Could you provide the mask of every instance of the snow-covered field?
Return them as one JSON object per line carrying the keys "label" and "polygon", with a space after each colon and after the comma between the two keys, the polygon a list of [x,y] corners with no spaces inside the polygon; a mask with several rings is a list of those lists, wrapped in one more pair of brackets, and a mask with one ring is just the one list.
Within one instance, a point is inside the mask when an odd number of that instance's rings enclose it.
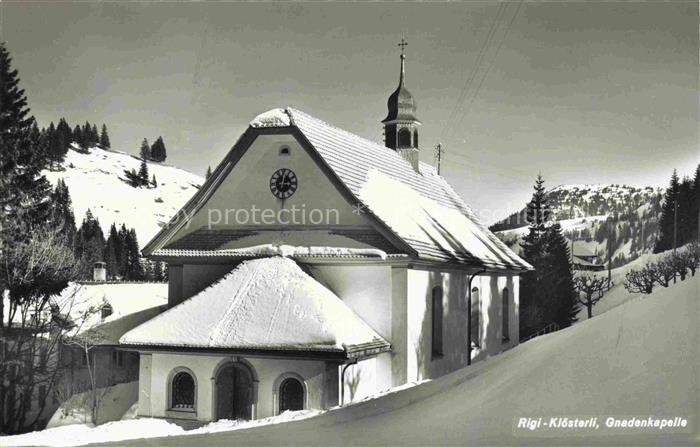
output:
{"label": "snow-covered field", "polygon": [[[124,441],[129,437],[171,435],[146,441],[150,445],[385,445],[549,445],[558,446],[581,445],[667,445],[671,446],[698,445],[700,355],[698,349],[700,338],[700,277],[695,277],[666,288],[658,288],[652,295],[629,301],[597,317],[562,331],[537,338],[500,355],[427,383],[286,424],[272,424],[244,430],[229,431],[225,423],[210,424],[224,430],[181,433],[163,421],[143,420],[106,424],[85,435],[86,428],[78,426],[80,442],[120,440],[119,445],[142,445],[144,440]],[[514,425],[520,417],[586,417],[597,416],[602,423],[608,417],[684,417],[691,425],[679,432],[661,432],[621,431],[605,436],[593,430],[545,436],[532,432],[514,430]],[[3,445],[75,444],[67,434],[42,432],[1,439]]]}
{"label": "snow-covered field", "polygon": [[133,188],[123,181],[125,170],[139,170],[141,161],[137,158],[125,153],[95,147],[84,153],[71,149],[66,155],[62,171],[44,171],[45,176],[54,186],[59,178],[63,178],[70,192],[76,220],[76,226],[80,226],[88,208],[99,221],[106,235],[112,222],[118,226],[123,223],[129,228],[135,228],[140,246],[145,245],[159,230],[175,214],[203,183],[202,178],[189,172],[157,162],[148,162],[149,180],[155,173],[157,184],[157,188]]}

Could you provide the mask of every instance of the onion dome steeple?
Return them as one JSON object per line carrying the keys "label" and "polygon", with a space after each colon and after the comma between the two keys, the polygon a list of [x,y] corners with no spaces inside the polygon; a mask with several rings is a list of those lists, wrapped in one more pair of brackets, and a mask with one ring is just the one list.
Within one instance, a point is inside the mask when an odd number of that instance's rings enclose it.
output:
{"label": "onion dome steeple", "polygon": [[402,48],[400,57],[401,63],[399,83],[398,87],[390,96],[387,102],[388,112],[387,117],[381,122],[386,123],[392,121],[401,120],[418,121],[415,115],[417,105],[413,96],[405,86],[405,62],[406,56],[404,52],[404,47],[408,45],[403,38],[399,46]]}
{"label": "onion dome steeple", "polygon": [[399,83],[398,87],[389,97],[387,102],[388,112],[387,117],[381,122],[384,124],[385,146],[395,150],[411,163],[416,171],[418,170],[418,132],[417,128],[421,123],[416,116],[417,105],[413,96],[405,86],[405,56],[404,49],[408,44],[403,38],[398,45],[401,49],[400,61],[401,65]]}

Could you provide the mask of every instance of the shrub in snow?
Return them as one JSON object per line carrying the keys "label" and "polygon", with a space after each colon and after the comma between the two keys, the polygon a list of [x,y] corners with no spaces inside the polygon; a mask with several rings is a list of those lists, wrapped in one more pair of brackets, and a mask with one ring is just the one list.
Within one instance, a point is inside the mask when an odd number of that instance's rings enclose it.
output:
{"label": "shrub in snow", "polygon": [[668,258],[673,266],[674,270],[680,277],[681,281],[685,280],[686,278],[689,266],[690,260],[687,252],[683,252],[676,255],[673,255]]}
{"label": "shrub in snow", "polygon": [[656,277],[655,279],[658,284],[663,286],[668,287],[671,282],[675,279],[676,275],[676,269],[675,262],[673,256],[669,256],[662,259],[658,262],[652,266],[656,273]]}
{"label": "shrub in snow", "polygon": [[651,294],[653,290],[653,287],[656,282],[657,272],[654,264],[647,264],[639,270],[630,270],[625,276],[625,289],[632,293],[636,293]]}

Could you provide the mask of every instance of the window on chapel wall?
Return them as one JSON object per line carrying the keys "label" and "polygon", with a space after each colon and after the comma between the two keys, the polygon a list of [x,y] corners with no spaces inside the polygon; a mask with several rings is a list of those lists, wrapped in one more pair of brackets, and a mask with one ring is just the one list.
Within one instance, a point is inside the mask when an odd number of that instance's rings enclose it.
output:
{"label": "window on chapel wall", "polygon": [[507,287],[503,289],[502,296],[502,340],[505,342],[509,341],[510,337],[509,324],[509,316],[510,306],[509,291]]}
{"label": "window on chapel wall", "polygon": [[279,415],[285,411],[298,411],[304,409],[304,388],[301,382],[295,378],[287,378],[280,383],[279,392]]}
{"label": "window on chapel wall", "polygon": [[193,378],[188,372],[181,371],[174,376],[172,381],[171,398],[171,408],[175,410],[194,410],[195,396],[195,383]]}
{"label": "window on chapel wall", "polygon": [[432,353],[433,357],[439,357],[443,355],[443,289],[439,286],[435,286],[432,291]]}
{"label": "window on chapel wall", "polygon": [[403,128],[399,131],[398,136],[398,147],[401,148],[407,148],[411,147],[411,131],[405,128]]}
{"label": "window on chapel wall", "polygon": [[480,328],[480,311],[481,307],[480,302],[479,289],[475,287],[471,292],[471,312],[470,326],[471,340],[473,345],[477,346],[477,347],[481,345],[480,334],[481,333]]}

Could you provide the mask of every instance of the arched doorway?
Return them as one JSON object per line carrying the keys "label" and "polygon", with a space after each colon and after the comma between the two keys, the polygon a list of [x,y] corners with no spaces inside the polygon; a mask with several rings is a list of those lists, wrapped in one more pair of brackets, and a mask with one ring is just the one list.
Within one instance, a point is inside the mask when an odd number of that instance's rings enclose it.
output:
{"label": "arched doorway", "polygon": [[295,378],[289,377],[282,381],[279,388],[279,404],[278,415],[288,410],[291,411],[296,411],[304,409],[304,388],[301,382]]}
{"label": "arched doorway", "polygon": [[231,363],[220,368],[216,376],[216,419],[226,419],[233,420],[237,419],[248,420],[252,419],[252,410],[254,397],[253,386],[254,388],[253,376],[249,368],[242,363]]}

